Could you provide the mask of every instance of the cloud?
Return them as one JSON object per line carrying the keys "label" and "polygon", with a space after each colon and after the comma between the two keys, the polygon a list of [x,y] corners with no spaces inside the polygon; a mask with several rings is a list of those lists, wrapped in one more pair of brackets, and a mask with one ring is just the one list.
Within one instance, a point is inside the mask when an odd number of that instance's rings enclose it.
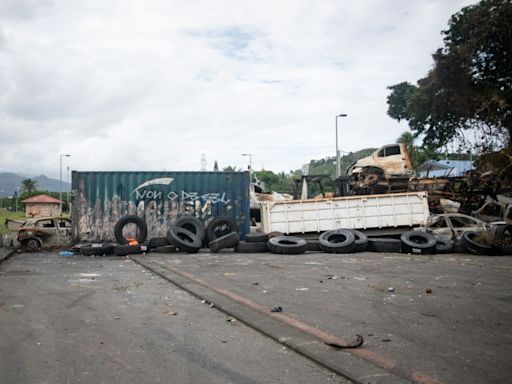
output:
{"label": "cloud", "polygon": [[241,153],[252,153],[254,167],[278,171],[296,169],[310,159],[334,155],[334,116],[343,112],[350,116],[340,121],[340,148],[349,151],[391,143],[407,128],[386,116],[386,87],[401,81],[414,81],[423,76],[432,64],[431,55],[442,42],[440,31],[445,28],[450,15],[469,3],[463,0],[412,2],[400,0],[389,3],[376,0],[354,3],[331,1],[234,2],[201,0],[186,2],[151,1],[137,4],[118,1],[58,1],[0,1],[0,170],[58,176],[59,153],[70,153],[72,157],[64,159],[76,170],[199,170],[201,155],[205,153],[210,170],[216,159],[221,167],[231,165],[245,168],[246,160]]}

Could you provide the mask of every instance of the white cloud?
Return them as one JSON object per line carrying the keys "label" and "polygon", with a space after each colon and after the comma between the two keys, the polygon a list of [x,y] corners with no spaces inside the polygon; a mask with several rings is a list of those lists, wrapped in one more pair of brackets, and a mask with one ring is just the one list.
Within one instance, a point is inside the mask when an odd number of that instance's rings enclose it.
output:
{"label": "white cloud", "polygon": [[228,1],[156,1],[136,2],[114,1],[0,1],[0,170],[58,176],[59,153],[70,153],[69,164],[79,170],[199,170],[201,153],[206,153],[209,170],[217,159],[220,166],[235,165],[242,168],[247,161],[240,153],[253,153],[253,165],[276,171],[296,169],[310,159],[334,155],[334,115],[343,112],[350,116],[340,121],[340,145],[343,150],[355,150],[392,142],[407,128],[386,116],[386,87],[401,81],[414,81],[423,76],[432,64],[430,54],[442,43],[440,31],[446,27],[449,16],[470,2],[461,0],[412,2],[403,0],[388,2],[369,0],[360,3],[333,1],[242,2]]}

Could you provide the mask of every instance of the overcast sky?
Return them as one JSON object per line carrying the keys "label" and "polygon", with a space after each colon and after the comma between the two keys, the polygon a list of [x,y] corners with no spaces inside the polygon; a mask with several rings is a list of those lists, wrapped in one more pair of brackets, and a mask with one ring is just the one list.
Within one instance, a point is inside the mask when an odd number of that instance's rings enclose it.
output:
{"label": "overcast sky", "polygon": [[426,74],[432,64],[431,54],[442,44],[441,30],[446,28],[449,16],[475,1],[449,0],[331,0],[232,1],[108,0],[0,0],[0,170],[59,177],[59,154],[70,154],[63,164],[77,170],[200,170],[202,153],[206,156],[208,170],[212,169],[216,159],[221,168],[230,165],[245,168],[249,161],[241,153],[253,153],[253,168],[286,171],[300,168],[303,163],[335,154],[335,115],[345,112],[349,116],[340,120],[340,149],[349,151],[378,146],[395,141],[408,125],[399,124],[386,115],[387,86],[403,81],[415,81]]}

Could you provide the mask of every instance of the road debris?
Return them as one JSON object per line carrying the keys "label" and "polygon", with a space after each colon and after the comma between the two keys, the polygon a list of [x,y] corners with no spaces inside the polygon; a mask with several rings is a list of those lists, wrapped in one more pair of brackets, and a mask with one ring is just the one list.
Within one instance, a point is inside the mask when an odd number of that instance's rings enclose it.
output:
{"label": "road debris", "polygon": [[356,333],[356,338],[355,340],[347,341],[338,339],[331,341],[326,341],[325,344],[334,348],[339,349],[352,348],[356,348],[360,347],[364,343],[364,339],[361,335],[357,334]]}
{"label": "road debris", "polygon": [[163,312],[164,315],[173,316],[177,315],[177,312],[169,311],[165,311],[167,312]]}
{"label": "road debris", "polygon": [[280,306],[278,306],[273,308],[272,307],[271,312],[275,313],[284,311],[282,310],[284,309]]}
{"label": "road debris", "polygon": [[302,288],[297,288],[294,290],[299,291],[307,291],[310,289],[305,287],[304,287]]}
{"label": "road debris", "polygon": [[428,288],[424,291],[428,294],[431,294],[432,293],[432,289],[431,288]]}
{"label": "road debris", "polygon": [[388,287],[388,292],[392,293],[396,291],[395,290],[393,287]]}

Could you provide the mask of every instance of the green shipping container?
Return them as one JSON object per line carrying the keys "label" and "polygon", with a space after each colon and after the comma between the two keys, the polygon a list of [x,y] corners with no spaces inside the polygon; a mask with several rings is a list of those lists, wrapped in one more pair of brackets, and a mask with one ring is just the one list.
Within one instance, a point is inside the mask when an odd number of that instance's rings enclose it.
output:
{"label": "green shipping container", "polygon": [[118,219],[127,214],[137,215],[145,219],[148,229],[148,238],[166,236],[176,219],[186,215],[192,215],[200,219],[207,225],[214,217],[223,216],[231,217],[239,226],[241,237],[250,231],[249,202],[249,172],[84,172],[72,171],[72,211],[73,237],[75,242],[104,241],[114,241],[114,226]]}

